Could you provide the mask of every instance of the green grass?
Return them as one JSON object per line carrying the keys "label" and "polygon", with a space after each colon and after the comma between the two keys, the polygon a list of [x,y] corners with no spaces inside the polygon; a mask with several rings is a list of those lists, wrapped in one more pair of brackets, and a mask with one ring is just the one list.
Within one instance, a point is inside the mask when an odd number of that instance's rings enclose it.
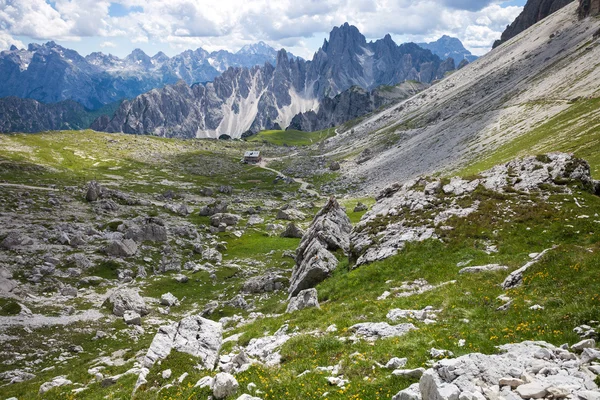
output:
{"label": "green grass", "polygon": [[280,146],[304,146],[314,144],[324,140],[335,135],[335,127],[315,132],[307,132],[292,130],[287,131],[281,130],[262,131],[248,139],[248,142],[255,143],[267,143]]}
{"label": "green grass", "polygon": [[588,161],[592,167],[592,175],[596,178],[600,178],[600,97],[590,99],[581,99],[573,103],[565,110],[546,122],[536,127],[529,132],[482,156],[476,161],[457,173],[462,176],[474,174],[490,168],[498,164],[507,162],[514,158],[527,155],[533,155],[557,151],[573,153],[577,156]]}

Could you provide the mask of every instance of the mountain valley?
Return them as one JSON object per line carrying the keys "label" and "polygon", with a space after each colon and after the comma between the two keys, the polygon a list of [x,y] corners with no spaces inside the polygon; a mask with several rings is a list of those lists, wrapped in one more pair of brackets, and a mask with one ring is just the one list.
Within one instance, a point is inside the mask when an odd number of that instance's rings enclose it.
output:
{"label": "mountain valley", "polygon": [[[92,107],[67,99],[45,103],[11,96],[0,101],[0,130],[15,131],[0,138],[0,399],[348,399],[441,400],[600,400],[600,141],[600,0],[579,0],[562,6],[531,0],[524,9],[553,9],[478,59],[448,37],[439,40],[449,51],[394,44],[390,36],[370,43],[349,23],[336,28],[310,62],[279,50],[273,62],[225,68],[207,82],[177,80],[118,103],[100,101]],[[86,57],[88,65],[113,65],[118,69],[128,62],[97,54]],[[264,46],[246,47],[247,54],[272,54]],[[30,134],[46,125],[54,130]]]}

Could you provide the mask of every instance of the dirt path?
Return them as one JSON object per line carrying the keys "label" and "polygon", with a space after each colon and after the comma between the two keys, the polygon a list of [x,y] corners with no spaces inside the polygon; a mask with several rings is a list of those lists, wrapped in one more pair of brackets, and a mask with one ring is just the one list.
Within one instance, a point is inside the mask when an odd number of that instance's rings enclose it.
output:
{"label": "dirt path", "polygon": [[295,178],[289,177],[282,173],[282,172],[269,167],[266,165],[271,161],[278,160],[282,158],[290,157],[298,153],[294,153],[294,154],[282,157],[275,158],[269,159],[264,159],[259,163],[255,165],[261,168],[273,172],[280,176],[284,178],[290,178],[296,182],[301,184],[301,190],[305,191],[310,194],[319,198],[323,197],[317,191],[308,188],[309,183],[299,178]]}
{"label": "dirt path", "polygon": [[34,190],[55,191],[59,191],[57,190],[59,189],[46,187],[32,186],[21,184],[1,183],[0,182],[0,186],[7,187],[11,187],[23,189]]}
{"label": "dirt path", "polygon": [[104,316],[99,310],[87,310],[79,314],[63,316],[47,316],[35,314],[25,316],[21,315],[13,316],[0,316],[0,327],[4,328],[18,326],[34,328],[37,328],[45,326],[66,325],[81,321],[93,321],[98,320]]}

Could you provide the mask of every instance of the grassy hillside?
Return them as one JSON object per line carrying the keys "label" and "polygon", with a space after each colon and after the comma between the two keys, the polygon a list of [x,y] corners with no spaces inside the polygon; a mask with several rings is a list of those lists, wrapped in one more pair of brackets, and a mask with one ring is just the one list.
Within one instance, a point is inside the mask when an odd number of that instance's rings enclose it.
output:
{"label": "grassy hillside", "polygon": [[578,157],[586,159],[592,167],[592,174],[596,179],[600,179],[600,98],[592,98],[588,99],[576,99],[569,108],[523,135],[503,145],[498,149],[483,155],[481,158],[458,173],[467,176],[482,171],[500,163],[506,162],[518,156],[532,155],[558,151],[573,153]]}
{"label": "grassy hillside", "polygon": [[287,131],[281,130],[262,131],[248,139],[248,142],[257,143],[267,143],[280,146],[305,146],[317,143],[335,135],[335,129],[333,128],[315,132],[307,132],[292,130]]}

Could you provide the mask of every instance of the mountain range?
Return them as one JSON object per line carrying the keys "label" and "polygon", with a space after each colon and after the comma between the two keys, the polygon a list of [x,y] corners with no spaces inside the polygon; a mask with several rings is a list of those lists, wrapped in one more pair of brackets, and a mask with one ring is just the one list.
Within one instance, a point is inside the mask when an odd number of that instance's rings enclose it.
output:
{"label": "mountain range", "polygon": [[444,60],[448,58],[453,58],[458,64],[465,60],[469,63],[475,61],[478,57],[474,55],[464,47],[463,43],[457,38],[451,37],[447,35],[444,35],[434,42],[424,43],[416,43],[421,47],[430,51]]}
{"label": "mountain range", "polygon": [[262,42],[244,47],[235,54],[222,50],[209,53],[201,48],[185,51],[173,57],[169,57],[160,52],[151,57],[138,48],[122,59],[113,55],[96,52],[84,57],[75,51],[63,47],[53,42],[42,44],[30,44],[27,49],[19,49],[13,45],[9,50],[0,52],[0,75],[4,83],[0,86],[0,97],[12,96],[32,99],[45,103],[54,103],[64,100],[73,100],[92,110],[125,98],[131,98],[153,89],[182,80],[189,84],[211,81],[230,67],[250,67],[267,63],[275,63],[277,54],[276,50]]}
{"label": "mountain range", "polygon": [[263,67],[243,68],[230,68],[212,82],[189,86],[184,82],[154,90],[122,103],[112,119],[103,116],[92,125],[93,129],[106,131],[156,135],[168,137],[204,137],[217,138],[223,134],[237,139],[245,132],[289,126],[295,115],[317,109],[322,99],[334,96],[356,85],[368,91],[382,85],[393,85],[409,80],[427,83],[443,78],[447,73],[455,70],[455,62],[451,57],[445,60],[413,43],[397,45],[389,35],[374,42],[368,42],[356,27],[346,24],[333,29],[329,37],[310,61],[290,58],[285,50],[279,50],[275,67],[267,63]]}

